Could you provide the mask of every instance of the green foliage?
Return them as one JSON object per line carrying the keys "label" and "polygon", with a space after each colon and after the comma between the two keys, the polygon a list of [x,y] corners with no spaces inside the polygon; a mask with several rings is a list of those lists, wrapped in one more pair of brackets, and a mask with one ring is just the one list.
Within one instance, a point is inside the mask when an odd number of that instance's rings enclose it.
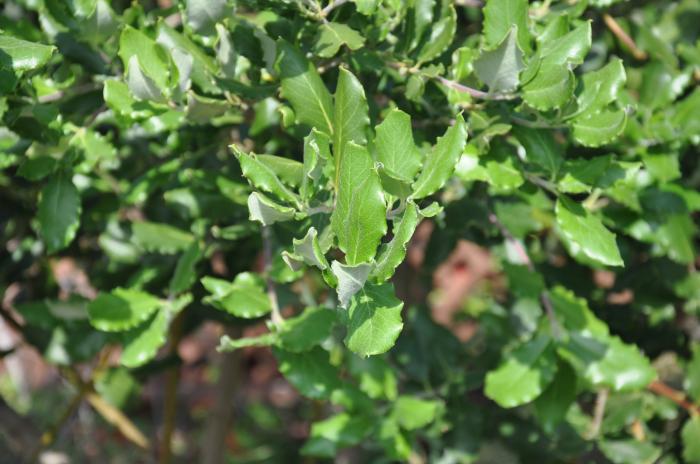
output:
{"label": "green foliage", "polygon": [[[331,459],[350,446],[357,462],[575,462],[583,458],[617,463],[700,462],[700,425],[696,409],[658,385],[683,390],[692,403],[700,400],[698,236],[700,113],[700,3],[696,0],[635,2],[490,0],[481,1],[305,0],[130,2],[125,1],[11,1],[0,21],[0,227],[5,246],[0,259],[0,289],[20,285],[12,311],[21,317],[24,338],[50,362],[65,367],[98,359],[117,346],[120,365],[107,369],[115,377],[133,371],[140,382],[177,363],[177,341],[209,320],[237,329],[222,338],[219,349],[271,348],[282,376],[313,404],[296,419],[314,421],[299,454]],[[467,240],[488,251],[488,273],[453,307],[447,328],[430,317],[446,288],[433,288],[433,271]],[[53,271],[59,261],[83,267],[89,286],[82,290]],[[239,328],[256,324],[261,329],[247,337]],[[689,410],[672,409],[659,391]],[[466,320],[473,331],[449,330]],[[288,462],[283,450],[269,459]]]}

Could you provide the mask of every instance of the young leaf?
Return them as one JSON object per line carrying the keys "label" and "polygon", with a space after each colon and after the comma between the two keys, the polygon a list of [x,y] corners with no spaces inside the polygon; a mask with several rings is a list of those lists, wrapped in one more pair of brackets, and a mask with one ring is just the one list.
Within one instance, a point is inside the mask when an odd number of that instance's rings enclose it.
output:
{"label": "young leaf", "polygon": [[329,353],[318,346],[309,351],[300,353],[295,353],[280,349],[273,350],[280,371],[291,384],[304,396],[315,399],[328,398],[333,391],[341,386],[339,372],[329,361]]}
{"label": "young leaf", "polygon": [[208,277],[202,279],[203,286],[212,294],[204,299],[204,302],[210,304],[216,308],[227,312],[237,317],[250,319],[260,317],[269,313],[272,309],[271,303],[264,289],[264,284],[258,275],[246,272],[238,274],[233,283]]}
{"label": "young leaf", "polygon": [[172,254],[185,250],[190,246],[194,239],[192,235],[168,224],[165,224],[142,221],[133,223],[132,228],[135,243],[147,251],[165,254]]}
{"label": "young leaf", "polygon": [[518,86],[520,81],[519,78],[520,71],[525,67],[522,58],[522,53],[516,41],[516,30],[513,28],[500,45],[494,51],[484,51],[481,55],[474,63],[474,70],[479,79],[489,87],[489,92],[493,94],[513,92]]}
{"label": "young leaf", "polygon": [[108,331],[123,331],[134,327],[144,321],[164,304],[161,300],[145,292],[132,289],[117,288],[110,293],[103,293],[88,304],[88,313],[91,324],[99,330]]}
{"label": "young leaf", "polygon": [[336,175],[335,179],[337,187],[341,173],[341,165],[350,141],[358,145],[365,145],[367,140],[366,134],[369,124],[368,107],[363,87],[354,75],[347,69],[340,67],[338,82],[335,94],[335,113],[333,141],[333,152],[335,160]]}
{"label": "young leaf", "polygon": [[483,10],[484,17],[483,34],[487,45],[492,49],[497,47],[502,43],[504,38],[509,34],[514,26],[517,30],[517,42],[520,48],[526,52],[530,50],[530,35],[528,25],[528,0],[489,0]]}
{"label": "young leaf", "polygon": [[541,129],[535,129],[522,126],[517,126],[512,128],[514,134],[525,150],[526,156],[528,160],[542,167],[553,177],[557,175],[560,166],[563,160],[563,151],[560,145],[554,139],[552,131]]}
{"label": "young leaf", "polygon": [[436,23],[433,26],[428,40],[421,50],[417,58],[418,63],[422,63],[430,61],[438,57],[449,47],[453,40],[456,29],[456,13],[453,6],[450,5],[447,9],[447,13]]}
{"label": "young leaf", "polygon": [[331,217],[331,225],[336,236],[341,250],[345,253],[347,264],[352,265],[370,261],[375,255],[377,247],[381,239],[387,231],[386,216],[386,206],[378,175],[374,168],[372,159],[366,149],[351,142],[346,145],[345,152],[338,170],[338,186],[335,209]]}
{"label": "young leaf", "polygon": [[375,143],[377,159],[386,171],[398,179],[404,179],[410,182],[414,179],[421,166],[421,154],[414,142],[410,116],[399,109],[392,109],[382,123],[375,127],[376,135]]}
{"label": "young leaf", "polygon": [[364,45],[365,41],[364,37],[358,32],[346,25],[341,23],[330,22],[322,25],[319,29],[319,36],[315,46],[316,52],[320,57],[329,58],[335,56],[342,45],[346,45],[351,50],[356,50],[360,48]]}
{"label": "young leaf", "polygon": [[340,306],[346,309],[352,297],[364,287],[373,265],[366,263],[361,263],[353,266],[341,264],[337,261],[332,261],[331,268],[333,273],[337,279],[338,284],[336,289]]}
{"label": "young leaf", "polygon": [[399,264],[404,260],[406,252],[406,247],[412,236],[420,220],[419,214],[416,205],[412,202],[408,202],[400,221],[394,223],[392,240],[387,244],[382,246],[379,251],[377,261],[374,269],[372,273],[376,280],[380,283],[389,279],[394,273]]}
{"label": "young leaf", "polygon": [[256,154],[252,153],[248,154],[243,152],[235,145],[230,145],[240,164],[242,173],[256,188],[275,195],[280,199],[297,205],[299,201],[297,195],[284,185],[273,169],[265,163],[260,160]]}
{"label": "young leaf", "polygon": [[598,218],[576,203],[565,196],[560,196],[555,208],[557,223],[561,231],[576,249],[592,260],[608,266],[620,266],[624,265],[617,246],[614,234],[609,231]]}
{"label": "young leaf", "polygon": [[348,330],[345,343],[349,349],[360,356],[366,357],[383,353],[389,350],[395,343],[403,327],[401,316],[403,303],[395,297],[393,285],[389,284],[376,285],[367,283],[360,291],[353,296],[349,309]]}
{"label": "young leaf", "polygon": [[282,92],[283,96],[289,100],[296,114],[301,122],[329,135],[333,135],[333,104],[331,96],[320,77],[314,65],[307,60],[294,46],[284,41],[278,41],[278,50],[277,68],[280,75]]}
{"label": "young leaf", "polygon": [[51,178],[42,190],[38,208],[39,231],[48,253],[52,253],[64,248],[73,240],[79,226],[81,210],[80,194],[67,173],[61,172]]}
{"label": "young leaf", "polygon": [[491,371],[487,374],[485,382],[485,394],[504,408],[512,408],[529,402],[539,396],[552,381],[556,372],[556,356],[549,336],[542,334],[521,345],[512,352],[508,354],[496,370]]}
{"label": "young leaf", "polygon": [[3,34],[0,37],[0,67],[5,68],[10,68],[16,73],[20,75],[24,72],[29,71],[44,66],[49,60],[57,47],[31,42],[7,35]]}
{"label": "young leaf", "polygon": [[312,226],[302,240],[295,239],[293,240],[294,252],[297,256],[301,257],[306,264],[318,267],[321,271],[327,269],[329,266],[328,262],[321,249],[318,240],[318,231]]}
{"label": "young leaf", "polygon": [[454,125],[448,129],[442,137],[438,139],[431,153],[425,161],[422,170],[417,179],[413,184],[413,193],[411,196],[414,200],[426,197],[432,194],[442,187],[452,173],[462,153],[467,137],[467,128],[461,113],[456,118]]}

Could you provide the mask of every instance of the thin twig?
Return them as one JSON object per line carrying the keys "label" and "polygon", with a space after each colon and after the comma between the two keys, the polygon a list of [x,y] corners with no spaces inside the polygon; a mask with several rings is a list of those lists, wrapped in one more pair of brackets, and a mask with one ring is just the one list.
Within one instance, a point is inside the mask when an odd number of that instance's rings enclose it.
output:
{"label": "thin twig", "polygon": [[[536,270],[534,265],[522,242],[514,237],[511,233],[492,211],[490,212],[488,218],[491,223],[497,227],[506,240],[518,254],[523,262],[530,272],[535,272]],[[540,295],[540,301],[550,322],[552,336],[557,340],[560,335],[560,329],[552,303],[547,290],[543,290]]]}
{"label": "thin twig", "polygon": [[700,406],[697,405],[687,400],[686,394],[671,387],[660,381],[652,381],[647,388],[650,391],[656,394],[667,398],[686,410],[690,414],[694,416],[700,415]]}
{"label": "thin twig", "polygon": [[[167,371],[166,378],[163,418],[163,429],[159,449],[159,464],[170,464],[172,457],[172,438],[175,428],[177,408],[177,391],[180,374],[179,366],[176,365]],[[173,321],[170,327],[170,337],[169,350],[171,354],[176,355],[178,346],[182,337],[183,329],[183,318],[184,313],[180,312]]]}
{"label": "thin twig", "polygon": [[606,13],[603,15],[603,19],[606,25],[611,31],[630,51],[637,60],[646,60],[648,56],[646,52],[638,48],[634,41],[621,27],[613,17]]}
{"label": "thin twig", "polygon": [[600,432],[601,427],[605,412],[606,405],[609,394],[609,391],[606,387],[598,391],[596,398],[593,415],[593,419],[587,434],[587,438],[591,440],[597,437]]}
{"label": "thin twig", "polygon": [[332,0],[327,6],[323,8],[320,12],[321,17],[325,19],[334,9],[346,3],[347,3],[348,0]]}
{"label": "thin twig", "polygon": [[275,285],[270,275],[272,264],[272,239],[270,226],[263,226],[262,231],[263,253],[263,271],[264,271],[267,288],[267,294],[270,301],[272,310],[271,315],[272,322],[276,325],[280,325],[284,322],[280,310]]}

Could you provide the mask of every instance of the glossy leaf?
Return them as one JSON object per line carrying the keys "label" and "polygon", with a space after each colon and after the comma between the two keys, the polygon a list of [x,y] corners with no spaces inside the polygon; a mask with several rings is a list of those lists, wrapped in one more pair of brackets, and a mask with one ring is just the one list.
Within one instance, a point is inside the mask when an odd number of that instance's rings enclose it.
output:
{"label": "glossy leaf", "polygon": [[361,290],[353,296],[348,312],[348,331],[345,342],[349,349],[360,356],[369,356],[384,353],[394,345],[403,327],[401,312],[404,304],[395,297],[393,285],[387,284],[378,285],[366,284]]}
{"label": "glossy leaf", "polygon": [[395,221],[393,228],[393,239],[387,244],[382,246],[379,251],[375,267],[371,274],[381,283],[389,279],[394,273],[399,264],[404,260],[406,253],[406,247],[414,232],[420,220],[419,213],[414,203],[408,202],[405,210],[399,221]]}
{"label": "glossy leaf", "polygon": [[461,114],[460,113],[452,127],[448,128],[444,135],[439,138],[432,151],[428,156],[423,165],[423,168],[413,186],[414,191],[411,197],[415,199],[423,198],[432,194],[444,185],[447,180],[454,170],[458,160],[462,153],[467,137],[467,127]]}
{"label": "glossy leaf", "polygon": [[409,115],[398,109],[392,109],[381,124],[375,126],[376,138],[375,143],[378,161],[382,164],[384,169],[398,179],[413,180],[421,167],[421,153],[415,145],[411,125],[411,119]]}
{"label": "glossy leaf", "polygon": [[331,268],[338,282],[336,290],[340,307],[347,308],[351,298],[359,292],[363,287],[372,269],[372,265],[367,263],[362,263],[355,265],[344,265],[336,261],[332,261]]}
{"label": "glossy leaf", "polygon": [[418,56],[418,63],[430,61],[438,57],[449,47],[453,40],[456,29],[456,25],[457,19],[454,7],[451,6],[446,9],[446,13],[438,22],[433,25],[430,35],[426,43],[421,50]]}
{"label": "glossy leaf", "polygon": [[544,168],[550,175],[555,176],[558,172],[564,157],[562,148],[555,140],[552,131],[541,129],[534,129],[521,126],[517,126],[512,129],[514,134],[525,150],[527,160],[535,163]]}
{"label": "glossy leaf", "polygon": [[485,394],[504,408],[510,408],[530,402],[541,394],[553,380],[557,368],[555,352],[550,338],[545,335],[541,335],[519,346],[505,357],[497,369],[487,373],[485,384]]}
{"label": "glossy leaf", "polygon": [[24,40],[8,35],[2,34],[0,37],[0,66],[10,68],[15,72],[20,74],[43,66],[47,63],[56,49],[56,47],[28,41]]}
{"label": "glossy leaf", "polygon": [[157,310],[163,306],[163,302],[150,294],[139,290],[117,288],[111,292],[101,294],[87,306],[91,324],[99,330],[108,331],[121,331],[133,328],[147,319]]}
{"label": "glossy leaf", "polygon": [[48,252],[52,253],[66,247],[74,238],[80,223],[81,205],[80,194],[70,178],[64,172],[52,177],[42,190],[39,202],[37,216],[39,223],[39,231]]}
{"label": "glossy leaf", "polygon": [[584,208],[566,197],[561,196],[556,205],[556,217],[560,232],[566,236],[575,252],[580,251],[588,258],[603,265],[620,266],[624,265],[617,246],[615,235],[606,228],[599,219]]}
{"label": "glossy leaf", "polygon": [[387,231],[386,218],[386,206],[378,175],[374,168],[372,160],[366,149],[352,143],[348,143],[338,171],[339,173],[337,195],[335,208],[331,217],[331,224],[340,248],[345,254],[347,265],[353,265],[370,261],[375,255],[377,247],[381,239]]}
{"label": "glossy leaf", "polygon": [[251,273],[245,272],[237,275],[232,283],[219,279],[205,277],[202,281],[203,286],[212,294],[203,300],[218,309],[225,311],[237,317],[246,318],[256,318],[269,313],[272,309],[270,301],[264,289],[264,283],[260,277]]}
{"label": "glossy leaf", "polygon": [[172,254],[185,250],[190,246],[194,239],[192,235],[167,224],[142,221],[133,224],[132,229],[134,236],[134,241],[146,251],[167,254]]}
{"label": "glossy leaf", "polygon": [[295,47],[281,40],[278,44],[278,52],[277,67],[280,73],[282,93],[285,98],[290,101],[300,122],[308,125],[329,135],[333,134],[333,126],[334,114],[332,98],[315,68]]}
{"label": "glossy leaf", "polygon": [[583,145],[593,147],[597,147],[610,142],[623,132],[627,120],[627,116],[624,110],[608,111],[604,110],[598,112],[575,118],[572,123],[574,138]]}
{"label": "glossy leaf", "polygon": [[303,239],[298,240],[296,239],[293,240],[294,252],[297,256],[301,257],[306,264],[318,267],[321,271],[326,269],[330,266],[320,247],[318,239],[318,232],[314,227],[310,227]]}
{"label": "glossy leaf", "polygon": [[322,25],[319,29],[319,36],[316,43],[316,51],[319,56],[327,58],[334,56],[337,54],[341,46],[345,45],[351,50],[356,50],[362,47],[365,41],[364,37],[358,32],[346,25],[341,23],[330,22]]}
{"label": "glossy leaf", "polygon": [[484,17],[483,34],[488,45],[492,49],[498,47],[506,36],[511,32],[514,25],[517,30],[517,43],[522,50],[529,51],[530,47],[530,37],[528,25],[528,4],[527,0],[489,0],[484,9]]}
{"label": "glossy leaf", "polygon": [[571,71],[560,65],[543,64],[534,78],[525,84],[522,89],[524,101],[529,105],[541,111],[547,111],[552,109],[559,108],[569,101],[573,94],[575,83],[575,78]]}
{"label": "glossy leaf", "polygon": [[[362,156],[360,155],[351,155],[348,146],[349,141],[362,146],[367,142],[366,133],[369,123],[368,108],[364,90],[361,84],[353,74],[345,68],[340,68],[339,76],[335,94],[335,112],[333,140],[333,155],[335,159],[336,174],[335,179],[337,186],[341,182],[340,177],[346,175],[347,166],[352,160],[343,160],[347,156]],[[340,167],[345,164],[345,171]]]}
{"label": "glossy leaf", "polygon": [[329,354],[321,348],[317,347],[310,351],[301,353],[293,353],[279,348],[273,351],[278,362],[278,367],[280,371],[291,384],[303,395],[310,398],[328,398],[332,391],[340,387],[340,381],[337,370],[329,362]]}
{"label": "glossy leaf", "polygon": [[517,31],[513,29],[494,51],[484,51],[474,63],[474,70],[479,79],[489,87],[489,92],[494,94],[507,93],[515,90],[519,84],[519,74],[524,68],[521,49],[518,46],[516,37]]}

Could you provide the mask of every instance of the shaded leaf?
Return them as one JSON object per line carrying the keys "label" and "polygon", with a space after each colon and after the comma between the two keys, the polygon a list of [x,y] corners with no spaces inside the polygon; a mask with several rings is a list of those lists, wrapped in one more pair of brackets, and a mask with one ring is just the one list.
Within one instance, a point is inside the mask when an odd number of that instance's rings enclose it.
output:
{"label": "shaded leaf", "polygon": [[368,356],[380,354],[389,350],[395,343],[403,327],[401,316],[403,303],[395,297],[393,285],[389,284],[376,285],[372,284],[367,284],[353,296],[349,309],[348,332],[344,342],[349,349],[360,356]]}

